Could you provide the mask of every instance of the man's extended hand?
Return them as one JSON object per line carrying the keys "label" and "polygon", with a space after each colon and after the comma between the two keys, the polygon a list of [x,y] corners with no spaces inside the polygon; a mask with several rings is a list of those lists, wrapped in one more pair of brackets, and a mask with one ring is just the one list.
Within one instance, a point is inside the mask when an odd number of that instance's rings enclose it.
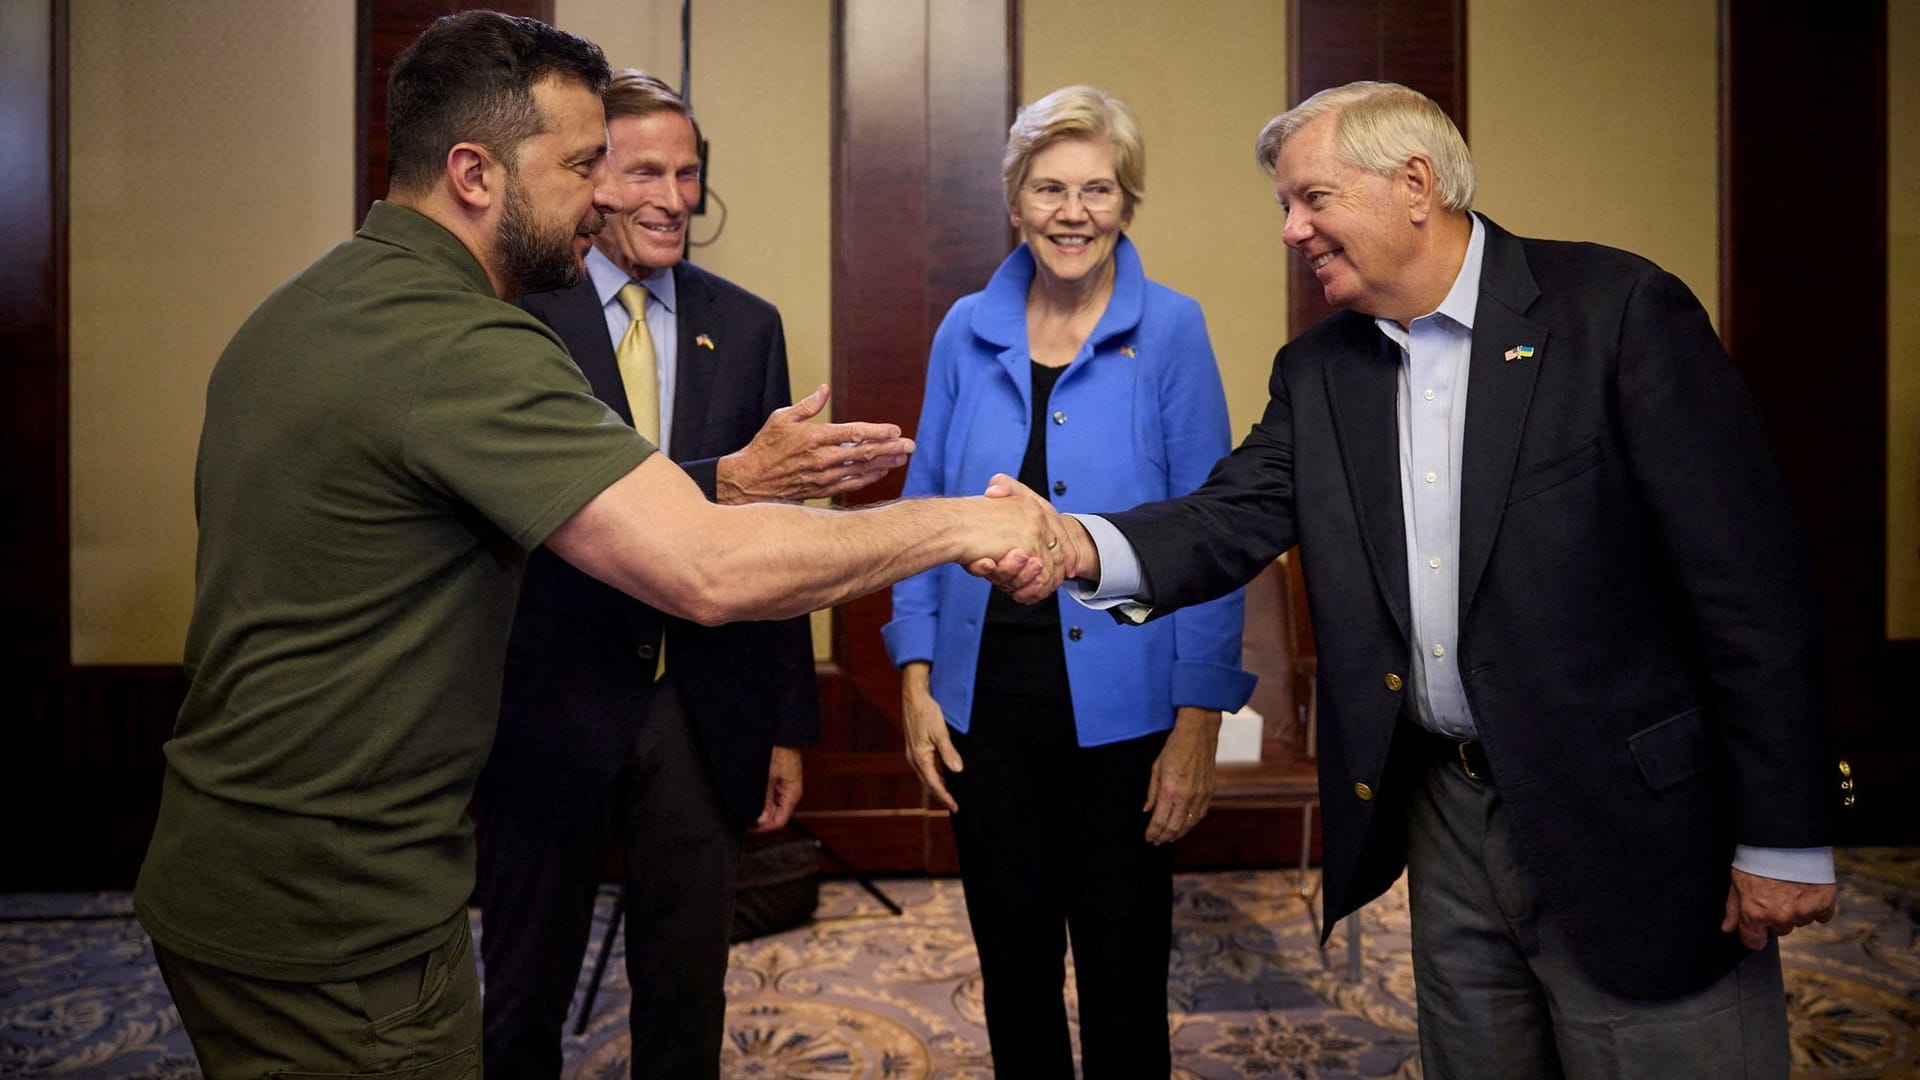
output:
{"label": "man's extended hand", "polygon": [[718,460],[716,467],[716,501],[725,504],[774,501],[794,502],[852,492],[865,487],[907,462],[914,448],[913,440],[902,437],[898,425],[857,422],[839,423],[809,423],[825,409],[831,391],[823,383],[814,393],[790,406],[775,410],[747,446]]}
{"label": "man's extended hand", "polygon": [[1766,945],[1769,934],[1783,937],[1796,928],[1814,922],[1825,923],[1833,917],[1837,906],[1837,887],[1832,884],[1809,884],[1762,877],[1734,869],[1721,930],[1728,933],[1736,930],[1746,948],[1758,950]]}
{"label": "man's extended hand", "polygon": [[787,825],[801,797],[803,790],[803,769],[801,753],[797,748],[774,746],[770,760],[767,785],[763,809],[750,831],[757,833],[771,832]]}
{"label": "man's extended hand", "polygon": [[[1022,604],[1033,604],[1051,594],[1065,578],[1075,578],[1098,582],[1100,570],[1098,550],[1086,528],[1076,518],[1057,514],[1058,524],[1052,538],[1058,541],[1057,550],[1064,562],[1059,580],[1049,581],[1036,565],[1041,561],[1024,549],[1012,551],[998,558],[977,560],[966,567],[970,574],[984,578]],[[1015,482],[1013,486],[1030,495],[1030,491]],[[990,486],[989,495],[995,494],[997,488]]]}
{"label": "man's extended hand", "polygon": [[1006,474],[995,474],[984,494],[996,517],[1006,519],[1016,531],[993,531],[988,534],[999,539],[958,559],[975,576],[990,577],[996,585],[1023,603],[1033,603],[1054,591],[1073,570],[1074,548],[1069,526],[1074,524],[1055,510],[1049,502]]}

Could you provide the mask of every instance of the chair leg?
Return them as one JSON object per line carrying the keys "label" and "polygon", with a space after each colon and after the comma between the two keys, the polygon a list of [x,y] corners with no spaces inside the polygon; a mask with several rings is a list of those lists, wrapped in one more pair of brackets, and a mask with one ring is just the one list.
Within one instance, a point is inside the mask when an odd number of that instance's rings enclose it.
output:
{"label": "chair leg", "polygon": [[1362,979],[1361,912],[1356,910],[1347,919],[1348,947],[1348,981],[1357,984]]}
{"label": "chair leg", "polygon": [[622,924],[626,900],[624,883],[616,893],[611,914],[593,969],[591,978],[577,1015],[574,1031],[575,1036],[582,1034],[592,1013],[593,1008],[613,946]]}

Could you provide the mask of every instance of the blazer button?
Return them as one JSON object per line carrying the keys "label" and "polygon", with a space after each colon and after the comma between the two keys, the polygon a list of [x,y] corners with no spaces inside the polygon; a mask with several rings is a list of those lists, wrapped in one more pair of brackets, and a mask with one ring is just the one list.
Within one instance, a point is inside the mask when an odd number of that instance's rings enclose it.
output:
{"label": "blazer button", "polygon": [[654,658],[656,651],[655,646],[651,644],[642,644],[637,649],[637,653],[640,658],[644,660],[650,660]]}
{"label": "blazer button", "polygon": [[1083,636],[1083,630],[1078,626],[1071,626],[1068,631],[1068,635],[1069,639],[1076,642],[1081,640]]}
{"label": "blazer button", "polygon": [[1053,422],[1057,425],[1064,425],[1067,421],[1067,414],[1063,411],[1055,411],[1052,415]]}
{"label": "blazer button", "polygon": [[1404,684],[1401,676],[1395,673],[1386,673],[1383,677],[1383,682],[1387,689],[1397,692],[1402,690]]}
{"label": "blazer button", "polygon": [[1353,790],[1356,797],[1362,801],[1371,801],[1373,797],[1373,789],[1367,784],[1363,782],[1356,782],[1353,786]]}
{"label": "blazer button", "polygon": [[1063,481],[1055,481],[1052,486],[1052,492],[1056,495],[1064,495],[1067,491],[1067,484]]}

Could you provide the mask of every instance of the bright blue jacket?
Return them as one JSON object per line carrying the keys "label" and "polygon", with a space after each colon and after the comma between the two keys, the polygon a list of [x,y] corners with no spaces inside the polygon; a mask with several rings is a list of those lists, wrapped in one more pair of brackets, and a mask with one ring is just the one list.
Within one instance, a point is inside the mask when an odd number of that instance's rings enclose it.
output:
{"label": "bright blue jacket", "polygon": [[[1123,236],[1116,247],[1114,292],[1100,321],[1053,389],[1048,407],[1047,460],[1052,503],[1063,512],[1111,511],[1188,493],[1231,447],[1225,397],[1199,304],[1145,278],[1135,247]],[[1032,414],[1030,357],[1026,334],[1026,300],[1035,265],[1024,244],[1006,259],[983,291],[958,300],[943,321],[933,343],[914,453],[904,485],[904,496],[979,495],[995,472],[1017,475],[1028,440]],[[1232,711],[1247,702],[1256,678],[1240,669],[1243,595],[1238,591],[1140,626],[1122,626],[1106,614],[1061,599],[1061,630],[1080,746],[1100,745],[1170,729],[1177,705]],[[949,564],[901,581],[893,590],[893,620],[882,629],[892,662],[931,661],[931,691],[950,726],[967,731],[989,584]]]}

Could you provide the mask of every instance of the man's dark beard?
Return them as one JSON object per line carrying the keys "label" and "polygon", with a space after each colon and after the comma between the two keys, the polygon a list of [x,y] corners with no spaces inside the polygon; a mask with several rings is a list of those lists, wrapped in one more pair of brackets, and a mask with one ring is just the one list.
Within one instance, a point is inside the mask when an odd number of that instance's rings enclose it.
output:
{"label": "man's dark beard", "polygon": [[497,240],[497,256],[503,281],[512,297],[567,288],[577,283],[584,271],[573,249],[574,232],[570,230],[558,239],[542,234],[533,216],[531,205],[515,178],[509,174]]}

